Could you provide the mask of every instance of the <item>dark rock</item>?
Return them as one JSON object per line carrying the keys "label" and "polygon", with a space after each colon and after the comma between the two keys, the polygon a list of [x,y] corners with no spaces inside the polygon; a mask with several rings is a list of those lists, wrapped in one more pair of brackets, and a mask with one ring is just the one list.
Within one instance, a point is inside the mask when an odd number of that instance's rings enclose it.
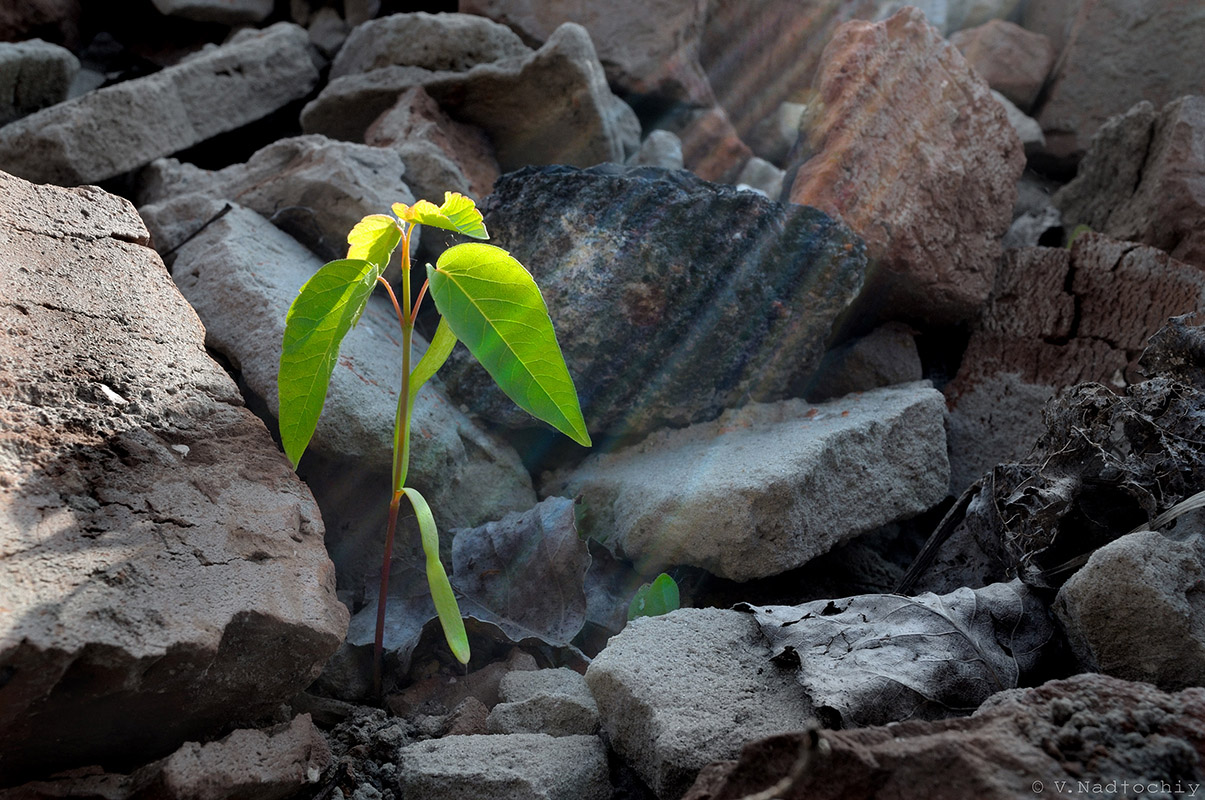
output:
{"label": "dark rock", "polygon": [[[862,243],[845,226],[814,209],[773,203],[758,194],[710,184],[681,171],[549,168],[525,170],[502,177],[486,207],[486,220],[495,241],[526,265],[541,286],[592,435],[640,436],[666,424],[681,425],[710,418],[749,399],[770,400],[788,395],[808,378],[818,362],[834,321],[860,288],[864,266]],[[477,365],[455,355],[444,373],[451,395],[485,417],[515,428],[538,424],[516,409]]]}

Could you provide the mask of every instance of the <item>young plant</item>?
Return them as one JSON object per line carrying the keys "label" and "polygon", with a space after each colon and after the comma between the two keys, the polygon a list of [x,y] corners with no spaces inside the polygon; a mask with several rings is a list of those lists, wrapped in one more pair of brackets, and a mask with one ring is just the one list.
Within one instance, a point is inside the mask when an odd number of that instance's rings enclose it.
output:
{"label": "young plant", "polygon": [[630,621],[642,616],[656,616],[666,614],[680,608],[680,597],[679,588],[675,580],[669,574],[662,573],[650,583],[645,583],[638,589],[629,606],[628,613],[628,620]]}
{"label": "young plant", "polygon": [[[577,395],[558,345],[548,311],[536,284],[525,268],[504,249],[476,242],[452,246],[426,269],[426,277],[412,304],[410,242],[419,225],[446,229],[477,239],[489,238],[481,215],[470,198],[448,192],[441,207],[422,199],[413,205],[393,204],[393,215],[367,215],[348,234],[348,258],[327,263],[304,285],[288,311],[278,381],[280,435],[286,454],[295,468],[314,434],[343,337],[356,325],[374,288],[381,286],[389,296],[402,331],[401,383],[393,431],[392,490],[381,575],[374,648],[374,685],[379,693],[387,590],[394,535],[401,501],[407,498],[418,520],[431,595],[449,647],[461,664],[469,662],[469,644],[455,595],[439,557],[438,533],[431,510],[420,493],[406,484],[409,460],[411,416],[418,391],[446,361],[457,341],[462,341],[502,389],[520,407],[587,447],[590,443]],[[428,290],[441,317],[425,355],[412,368],[411,355],[415,319]],[[401,298],[381,275],[400,244]]]}

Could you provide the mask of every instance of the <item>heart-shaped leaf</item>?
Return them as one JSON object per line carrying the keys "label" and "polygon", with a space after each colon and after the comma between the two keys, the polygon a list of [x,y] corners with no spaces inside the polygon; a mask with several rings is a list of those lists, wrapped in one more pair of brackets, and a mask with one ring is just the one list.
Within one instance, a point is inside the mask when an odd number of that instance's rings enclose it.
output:
{"label": "heart-shaped leaf", "polygon": [[278,378],[279,428],[282,442],[287,456],[295,468],[315,431],[343,337],[358,322],[381,270],[380,266],[364,259],[346,259],[327,263],[304,285],[288,310]]}
{"label": "heart-shaped leaf", "polygon": [[481,214],[471,199],[458,193],[446,192],[444,203],[438,207],[429,201],[420,200],[411,206],[399,203],[393,204],[392,209],[400,220],[454,231],[478,239],[489,239]]}
{"label": "heart-shaped leaf", "polygon": [[356,224],[346,237],[349,244],[348,259],[364,259],[376,265],[383,271],[388,264],[391,256],[401,239],[401,232],[396,221],[391,217],[384,215],[368,215]]}
{"label": "heart-shaped leaf", "polygon": [[502,389],[523,410],[558,429],[584,446],[591,446],[575,388],[561,353],[547,308],[538,287],[526,269],[504,250],[491,245],[471,243],[454,246],[443,253],[434,269],[427,265],[431,296],[457,338],[462,341]]}

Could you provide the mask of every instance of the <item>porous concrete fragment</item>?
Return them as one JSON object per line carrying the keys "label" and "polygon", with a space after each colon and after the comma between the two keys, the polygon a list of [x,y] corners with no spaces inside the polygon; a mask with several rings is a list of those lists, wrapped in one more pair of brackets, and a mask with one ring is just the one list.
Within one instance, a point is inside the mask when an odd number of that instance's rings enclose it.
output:
{"label": "porous concrete fragment", "polygon": [[274,9],[274,0],[152,0],[156,9],[164,15],[180,17],[200,22],[211,22],[234,26],[262,22]]}
{"label": "porous concrete fragment", "polygon": [[915,8],[907,7],[882,23],[851,22],[841,26],[826,49],[816,81],[817,100],[810,104],[798,148],[797,171],[789,192],[791,202],[814,206],[842,219],[866,240],[869,258],[879,264],[863,295],[862,317],[885,316],[925,324],[953,324],[972,318],[989,294],[1001,252],[1000,238],[1008,229],[1025,158],[1022,146],[1003,109],[984,81]]}
{"label": "porous concrete fragment", "polygon": [[1085,670],[1101,672],[1128,680],[1148,682],[1168,691],[1205,684],[1205,581],[1205,544],[1199,535],[1177,540],[1161,533],[1146,531],[1123,536],[1094,552],[1083,567],[1063,585],[1053,607],[1066,632],[1071,647]]}
{"label": "porous concrete fragment", "polygon": [[676,104],[709,105],[715,101],[698,58],[702,34],[709,7],[708,0],[613,0],[604,7],[591,0],[529,0],[520,4],[503,0],[460,0],[460,11],[490,18],[518,32],[524,41],[544,43],[562,23],[571,22],[583,25],[593,41],[609,83],[626,96],[638,96],[644,104],[665,108]]}
{"label": "porous concrete fragment", "polygon": [[[261,214],[326,261],[347,256],[347,233],[366,215],[387,213],[394,202],[413,203],[415,198],[403,177],[407,170],[399,154],[391,150],[332,140],[318,134],[282,139],[256,152],[247,162],[211,172],[173,159],[157,159],[141,173],[140,206],[160,203],[178,196],[194,193],[229,201]],[[157,230],[156,246],[163,250],[179,242],[169,241]]]}
{"label": "porous concrete fragment", "polygon": [[576,736],[554,737],[542,734],[511,734],[504,735],[450,736],[409,745],[400,750],[398,762],[401,788],[407,800],[445,800],[450,797],[471,800],[607,800],[611,793],[605,746],[597,736]]}
{"label": "porous concrete fragment", "polygon": [[332,64],[330,76],[331,80],[350,75],[368,72],[388,66],[411,66],[433,71],[465,72],[475,66],[530,54],[532,50],[508,27],[472,14],[435,14],[418,12],[397,14],[371,20],[355,27]]}
{"label": "porous concrete fragment", "polygon": [[1200,94],[1178,98],[1158,111],[1146,100],[1104,124],[1093,138],[1075,178],[1055,195],[1054,202],[1062,211],[1069,228],[1081,224],[1115,238],[1141,242],[1168,252],[1172,257],[1205,269],[1205,84]]}
{"label": "porous concrete fragment", "polygon": [[80,70],[80,61],[66,48],[37,39],[14,43],[0,42],[0,125],[66,100],[73,78]]}
{"label": "porous concrete fragment", "polygon": [[688,564],[737,581],[773,575],[802,565],[838,545],[884,524],[920,514],[944,498],[949,477],[943,424],[944,398],[926,382],[870,391],[815,406],[798,399],[748,406],[723,414],[718,420],[654,434],[630,448],[590,457],[578,467],[555,474],[542,485],[544,493],[582,498],[586,512],[582,530],[633,561],[642,573],[653,574],[668,566]]}
{"label": "porous concrete fragment", "polygon": [[594,695],[612,748],[630,765],[659,798],[674,800],[684,793],[701,769],[713,761],[736,758],[745,742],[805,727],[814,711],[790,672],[770,661],[770,650],[753,617],[743,612],[717,609],[682,609],[663,616],[638,618],[612,639],[587,670],[586,681]]}
{"label": "porous concrete fragment", "polygon": [[483,129],[492,139],[503,172],[531,164],[567,164],[586,166],[608,161],[622,163],[639,145],[640,125],[634,111],[611,92],[585,28],[568,23],[560,27],[538,51],[474,66],[464,71],[392,65],[336,78],[301,112],[303,130],[359,142],[372,122],[395,103],[401,91],[420,85],[450,116]]}
{"label": "porous concrete fragment", "polygon": [[596,733],[599,727],[599,717],[597,705],[582,675],[567,668],[511,672],[502,679],[500,686],[501,702],[490,712],[487,722],[489,732],[495,734],[518,733],[545,733],[553,736],[588,735]]}
{"label": "porous concrete fragment", "polygon": [[[401,353],[395,313],[386,298],[373,297],[357,327],[345,338],[318,426],[302,466],[329,522],[328,545],[339,570],[340,588],[359,586],[378,563],[392,468],[392,432],[400,381]],[[181,247],[174,255],[173,277],[208,329],[207,345],[227,357],[252,395],[265,405],[270,420],[278,414],[277,375],[287,310],[302,285],[321,267],[321,260],[254,212],[236,206]],[[513,449],[479,428],[453,406],[433,382],[418,394],[413,413],[409,482],[427,498],[442,528],[471,526],[535,505],[530,479]],[[222,201],[187,194],[172,202],[142,209],[152,231],[174,227],[193,231],[223,208]],[[426,344],[416,335],[418,358]]]}
{"label": "porous concrete fragment", "polygon": [[25,117],[0,129],[0,168],[31,181],[72,185],[95,182],[110,178],[254,121],[307,94],[316,84],[319,76],[309,54],[309,40],[305,30],[290,23],[278,23],[266,29],[246,34],[229,44],[206,51],[160,72],[93,91]]}
{"label": "porous concrete fragment", "polygon": [[37,186],[0,173],[0,597],[0,676],[0,784],[84,765],[129,766],[167,755],[180,746],[266,715],[310,684],[347,631],[347,609],[338,602],[317,506],[263,426],[245,407],[235,382],[205,351],[203,328],[149,245],[147,230],[129,203],[93,187],[68,190]]}
{"label": "porous concrete fragment", "polygon": [[1199,3],[1153,2],[1146,0],[1096,0],[1089,2],[1059,4],[1030,3],[1037,6],[1062,5],[1074,10],[1066,40],[1037,118],[1045,132],[1050,156],[1076,162],[1088,148],[1093,136],[1108,119],[1145,100],[1159,107],[1187,94],[1205,94],[1205,82],[1197,60],[1186,55],[1205,51],[1205,6]]}

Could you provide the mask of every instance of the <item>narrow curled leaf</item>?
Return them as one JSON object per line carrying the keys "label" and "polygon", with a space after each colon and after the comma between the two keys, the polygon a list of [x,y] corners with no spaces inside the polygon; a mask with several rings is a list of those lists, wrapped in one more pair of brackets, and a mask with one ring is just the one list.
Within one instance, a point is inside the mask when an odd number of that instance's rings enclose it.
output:
{"label": "narrow curled leaf", "polygon": [[434,269],[428,268],[430,291],[438,309],[451,328],[503,390],[520,408],[548,423],[584,446],[591,445],[576,391],[561,353],[547,309],[536,283],[522,265],[501,248],[478,242],[454,246],[443,253]]}
{"label": "narrow curled leaf", "polygon": [[442,366],[450,355],[457,341],[456,337],[447,323],[446,319],[441,317],[435,333],[430,342],[426,351],[412,371],[409,386],[409,392],[408,409],[412,411],[418,391]]}
{"label": "narrow curled leaf", "polygon": [[403,489],[415,511],[426,561],[427,578],[438,617],[450,648],[460,663],[467,664],[470,658],[470,649],[465,628],[454,593],[445,570],[439,558],[438,530],[429,506],[419,492],[411,488]]}
{"label": "narrow curled leaf", "polygon": [[679,587],[672,577],[665,573],[661,573],[653,582],[642,585],[637,591],[628,609],[628,617],[629,621],[641,616],[659,616],[678,609],[680,605],[680,598]]}
{"label": "narrow curled leaf", "polygon": [[327,263],[304,285],[288,310],[278,378],[279,430],[286,454],[295,469],[315,430],[343,338],[359,320],[381,270],[376,264],[360,259],[346,259]]}
{"label": "narrow curled leaf", "polygon": [[348,259],[364,259],[376,265],[383,271],[388,264],[391,256],[401,239],[401,232],[395,220],[387,215],[368,215],[356,224],[346,237],[349,244]]}
{"label": "narrow curled leaf", "polygon": [[478,239],[489,239],[480,211],[476,207],[472,199],[458,193],[446,192],[444,203],[438,207],[426,200],[420,200],[410,207],[396,202],[391,208],[400,220],[454,231]]}

